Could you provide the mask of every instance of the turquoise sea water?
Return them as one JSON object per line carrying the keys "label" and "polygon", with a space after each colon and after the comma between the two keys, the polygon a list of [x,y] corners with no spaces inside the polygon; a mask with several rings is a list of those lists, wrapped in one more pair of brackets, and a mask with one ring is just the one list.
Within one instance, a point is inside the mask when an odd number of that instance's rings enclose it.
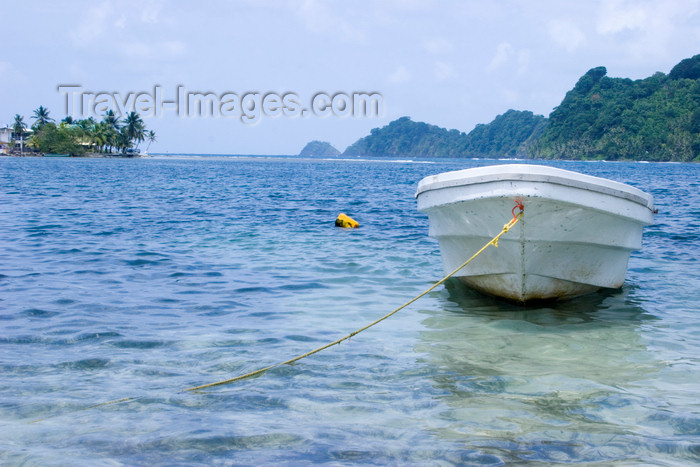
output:
{"label": "turquoise sea water", "polygon": [[[633,254],[624,288],[546,307],[521,308],[480,296],[451,281],[381,324],[319,354],[251,379],[194,393],[182,389],[233,377],[293,357],[343,336],[381,316],[429,287],[443,275],[437,244],[427,236],[428,218],[415,211],[416,182],[427,175],[498,161],[431,161],[331,160],[272,157],[173,157],[144,159],[78,159],[0,158],[0,463],[8,465],[173,465],[348,464],[503,465],[507,464],[686,465],[700,462],[700,165],[560,162],[551,165],[630,183],[654,195],[659,212],[655,225],[645,229],[644,249]],[[360,230],[335,229],[332,222],[341,211],[360,221]],[[120,398],[134,398],[125,402],[93,407]]]}

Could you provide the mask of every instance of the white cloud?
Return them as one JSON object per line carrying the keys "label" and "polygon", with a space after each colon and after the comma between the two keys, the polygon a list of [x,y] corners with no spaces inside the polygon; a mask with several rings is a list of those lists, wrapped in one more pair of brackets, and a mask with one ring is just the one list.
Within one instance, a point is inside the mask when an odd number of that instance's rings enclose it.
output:
{"label": "white cloud", "polygon": [[160,22],[163,15],[162,9],[163,11],[164,1],[160,0],[156,1],[152,0],[141,4],[140,9],[139,8],[141,22],[148,24],[156,24]]}
{"label": "white cloud", "polygon": [[403,66],[399,66],[398,68],[387,77],[387,81],[392,84],[401,84],[406,82],[411,79],[411,75],[409,71]]}
{"label": "white cloud", "polygon": [[503,42],[498,45],[495,53],[487,67],[487,72],[494,72],[500,69],[508,70],[516,76],[521,76],[527,73],[528,68],[531,61],[531,53],[528,49],[516,50],[509,42]]}
{"label": "white cloud", "polygon": [[8,75],[13,71],[13,67],[11,63],[7,62],[0,62],[0,77],[3,77]]}
{"label": "white cloud", "polygon": [[549,35],[556,45],[564,49],[568,52],[572,52],[586,44],[586,37],[576,24],[569,20],[563,19],[553,19],[548,22],[547,27]]}
{"label": "white cloud", "polygon": [[528,68],[531,60],[531,54],[529,50],[523,50],[518,52],[517,59],[517,63],[516,76],[522,76],[527,73]]}
{"label": "white cloud", "polygon": [[501,67],[509,61],[510,61],[515,53],[513,46],[507,42],[503,42],[498,45],[495,54],[487,67],[487,71],[493,71]]}
{"label": "white cloud", "polygon": [[162,9],[164,4],[160,1],[142,2],[137,0],[123,4],[117,8],[108,0],[93,5],[83,16],[81,20],[71,32],[69,38],[78,47],[87,49],[92,47],[96,42],[100,42],[102,49],[132,59],[154,59],[175,57],[181,55],[185,49],[184,41],[176,40],[153,40],[150,36],[148,31],[140,27],[135,34],[133,26],[147,25],[151,26],[162,21],[163,16]]}
{"label": "white cloud", "polygon": [[11,62],[0,61],[0,82],[7,83],[22,81],[24,80],[24,76],[16,68]]}
{"label": "white cloud", "polygon": [[109,29],[107,25],[107,19],[113,16],[113,8],[110,1],[105,1],[91,6],[77,26],[72,29],[69,36],[76,45],[82,46],[86,46],[101,36]]}
{"label": "white cloud", "polygon": [[120,29],[124,29],[127,25],[127,23],[128,19],[126,14],[121,14],[114,20],[113,25],[115,27]]}
{"label": "white cloud", "polygon": [[428,40],[423,43],[423,48],[429,52],[436,55],[441,54],[449,53],[453,51],[453,46],[451,42],[444,38],[440,37]]}
{"label": "white cloud", "polygon": [[700,33],[700,22],[697,17],[700,10],[700,0],[631,1],[625,0],[602,0],[598,9],[596,19],[596,31],[604,38],[611,36],[616,36],[618,46],[624,49],[627,54],[638,58],[654,56],[662,57],[668,54],[670,44],[678,40],[679,31],[684,30],[692,35],[686,37],[689,42],[695,40],[692,36],[698,37]]}
{"label": "white cloud", "polygon": [[601,2],[596,26],[597,30],[600,34],[612,34],[620,32],[627,29],[640,29],[646,26],[650,18],[650,8],[651,4],[646,4],[638,2],[630,3],[623,0],[605,0]]}
{"label": "white cloud", "polygon": [[506,89],[508,88],[501,90],[501,95],[503,102],[507,103],[508,105],[512,105],[518,102],[519,95],[517,91],[512,89]]}
{"label": "white cloud", "polygon": [[304,0],[301,4],[293,3],[291,4],[297,14],[310,32],[320,34],[331,33],[351,42],[362,42],[366,39],[364,33],[342,17],[338,15],[328,7],[328,3],[320,2],[317,0]]}
{"label": "white cloud", "polygon": [[455,76],[455,72],[452,66],[448,64],[441,61],[435,62],[434,72],[435,76],[438,81],[445,81]]}
{"label": "white cloud", "polygon": [[166,59],[180,56],[185,50],[185,44],[179,41],[157,41],[153,42],[139,41],[124,42],[120,48],[120,53],[124,56],[134,59]]}

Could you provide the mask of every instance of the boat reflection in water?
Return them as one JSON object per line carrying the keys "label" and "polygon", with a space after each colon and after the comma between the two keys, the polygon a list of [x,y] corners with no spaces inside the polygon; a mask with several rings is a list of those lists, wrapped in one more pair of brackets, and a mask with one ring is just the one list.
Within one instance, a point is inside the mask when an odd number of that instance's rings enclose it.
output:
{"label": "boat reflection in water", "polygon": [[641,446],[635,432],[653,415],[635,388],[645,388],[645,381],[664,367],[647,348],[640,337],[639,328],[654,318],[629,296],[631,289],[627,286],[618,292],[602,292],[555,304],[556,308],[523,308],[482,296],[456,280],[450,280],[443,292],[444,310],[423,311],[428,315],[423,322],[426,328],[415,350],[425,355],[425,363],[432,368],[433,386],[445,406],[432,428],[440,437],[450,439],[470,454],[461,461],[496,462],[607,461],[621,457],[628,458]]}

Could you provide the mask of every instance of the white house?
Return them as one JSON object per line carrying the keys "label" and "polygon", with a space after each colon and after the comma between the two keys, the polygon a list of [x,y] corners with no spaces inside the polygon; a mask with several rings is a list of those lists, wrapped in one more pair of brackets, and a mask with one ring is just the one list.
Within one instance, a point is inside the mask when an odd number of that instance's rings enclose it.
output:
{"label": "white house", "polygon": [[0,127],[0,153],[7,153],[11,145],[13,129],[9,126],[4,127]]}

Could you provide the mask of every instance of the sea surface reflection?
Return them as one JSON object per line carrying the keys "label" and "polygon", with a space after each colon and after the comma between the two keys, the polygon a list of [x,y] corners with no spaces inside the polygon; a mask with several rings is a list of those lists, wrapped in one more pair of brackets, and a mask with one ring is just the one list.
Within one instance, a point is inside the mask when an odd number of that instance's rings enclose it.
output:
{"label": "sea surface reflection", "polygon": [[656,318],[646,312],[629,287],[615,292],[603,292],[548,306],[524,308],[486,297],[470,290],[457,281],[450,281],[441,295],[443,310],[425,311],[424,326],[416,351],[425,354],[425,362],[434,369],[433,386],[446,406],[433,430],[440,438],[463,442],[466,448],[493,457],[493,462],[549,461],[553,462],[598,461],[635,458],[641,462],[638,451],[646,442],[640,435],[638,427],[650,414],[644,398],[636,396],[630,389],[658,373],[664,366],[646,346],[639,329]]}

